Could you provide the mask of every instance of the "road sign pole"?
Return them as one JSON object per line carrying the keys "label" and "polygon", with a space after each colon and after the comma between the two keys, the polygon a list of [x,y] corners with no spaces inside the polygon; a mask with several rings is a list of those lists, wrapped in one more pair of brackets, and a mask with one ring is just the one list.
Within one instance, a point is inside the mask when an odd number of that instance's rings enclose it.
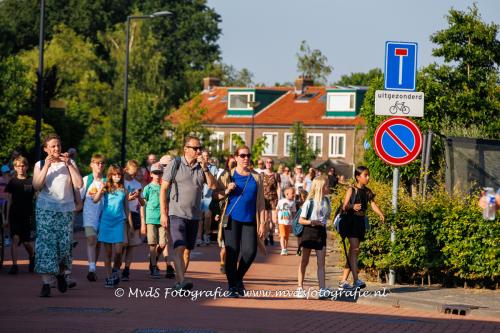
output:
{"label": "road sign pole", "polygon": [[430,163],[431,154],[432,142],[433,134],[432,130],[429,130],[427,136],[427,143],[425,155],[424,176],[424,182],[422,195],[424,200],[425,200],[426,196],[426,192],[428,179],[428,175]]}
{"label": "road sign pole", "polygon": [[[398,194],[399,182],[399,169],[400,168],[396,167],[393,170],[393,177],[392,200],[392,209],[393,215],[397,213]],[[396,272],[393,268],[389,268],[389,285],[395,285],[396,276]],[[391,225],[391,234],[390,238],[391,240],[391,244],[394,244],[396,239],[395,231],[394,229],[394,225]]]}
{"label": "road sign pole", "polygon": [[425,161],[425,157],[427,141],[427,133],[423,133],[422,137],[423,141],[421,155],[420,177],[419,180],[419,196],[420,194],[423,198],[423,186]]}

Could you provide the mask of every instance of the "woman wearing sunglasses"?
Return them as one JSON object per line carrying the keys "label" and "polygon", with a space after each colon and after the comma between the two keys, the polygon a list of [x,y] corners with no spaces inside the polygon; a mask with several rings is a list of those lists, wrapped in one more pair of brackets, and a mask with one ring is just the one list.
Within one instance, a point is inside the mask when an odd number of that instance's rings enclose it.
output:
{"label": "woman wearing sunglasses", "polygon": [[[250,169],[251,155],[248,146],[241,146],[236,149],[235,156],[237,164],[233,170],[226,172],[219,177],[216,193],[219,199],[226,199],[219,228],[219,236],[223,236],[226,252],[225,269],[229,287],[229,296],[234,298],[245,295],[243,279],[256,256],[258,246],[265,253],[265,248],[262,242],[266,230],[264,217],[265,207],[262,178],[257,172]],[[241,257],[238,261],[241,252]]]}

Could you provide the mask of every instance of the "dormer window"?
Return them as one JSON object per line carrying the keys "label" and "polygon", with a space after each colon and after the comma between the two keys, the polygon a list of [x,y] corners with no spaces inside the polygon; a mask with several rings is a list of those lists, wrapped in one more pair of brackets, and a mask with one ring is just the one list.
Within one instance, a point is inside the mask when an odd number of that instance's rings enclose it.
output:
{"label": "dormer window", "polygon": [[253,92],[230,92],[229,95],[228,99],[229,101],[229,105],[228,109],[233,110],[252,110],[252,107],[251,102],[255,101],[255,93]]}
{"label": "dormer window", "polygon": [[342,92],[336,93],[329,92],[327,100],[327,111],[355,111],[355,99],[356,95],[353,91],[353,93]]}

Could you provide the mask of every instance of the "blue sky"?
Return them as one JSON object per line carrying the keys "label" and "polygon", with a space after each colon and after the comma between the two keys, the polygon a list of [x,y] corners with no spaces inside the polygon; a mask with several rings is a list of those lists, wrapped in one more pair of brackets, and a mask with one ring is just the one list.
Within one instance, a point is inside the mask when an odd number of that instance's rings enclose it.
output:
{"label": "blue sky", "polygon": [[[439,59],[431,56],[433,45],[429,39],[430,35],[448,26],[445,17],[451,7],[463,10],[472,5],[473,1],[459,0],[455,1],[433,0],[301,0],[208,0],[208,5],[216,10],[222,19],[221,27],[222,33],[219,43],[221,47],[223,62],[233,65],[238,69],[247,68],[254,74],[254,82],[272,85],[276,82],[294,81],[298,74],[296,68],[297,61],[296,56],[301,41],[306,40],[312,49],[319,49],[328,59],[328,63],[335,68],[328,79],[328,83],[335,82],[342,75],[354,72],[365,72],[374,67],[383,68],[385,40],[415,42],[419,44],[418,66],[421,67],[433,62],[443,62]],[[500,0],[478,0],[477,2],[483,21],[500,23]]]}

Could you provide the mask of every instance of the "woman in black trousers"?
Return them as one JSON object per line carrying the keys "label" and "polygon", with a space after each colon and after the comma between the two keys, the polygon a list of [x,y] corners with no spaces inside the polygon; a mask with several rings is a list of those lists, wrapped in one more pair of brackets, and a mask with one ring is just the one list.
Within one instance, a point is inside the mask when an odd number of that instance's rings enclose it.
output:
{"label": "woman in black trousers", "polygon": [[238,166],[229,172],[225,172],[219,179],[216,194],[221,199],[226,199],[219,228],[219,237],[223,237],[226,250],[225,268],[229,287],[229,297],[244,296],[245,291],[243,279],[255,258],[258,245],[265,252],[265,248],[262,242],[265,232],[264,214],[265,208],[262,177],[256,172],[250,169],[251,154],[248,146],[241,146],[236,149],[235,156]]}

